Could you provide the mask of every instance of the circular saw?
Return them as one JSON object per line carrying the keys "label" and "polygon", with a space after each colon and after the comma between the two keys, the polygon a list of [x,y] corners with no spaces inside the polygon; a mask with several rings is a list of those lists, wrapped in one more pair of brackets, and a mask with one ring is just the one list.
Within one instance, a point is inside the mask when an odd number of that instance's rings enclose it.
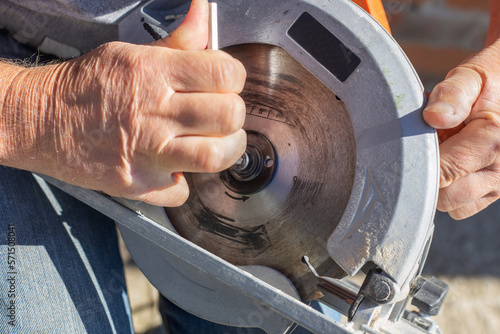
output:
{"label": "circular saw", "polygon": [[[247,150],[237,163],[226,171],[210,174],[185,174],[191,191],[188,201],[179,208],[162,208],[105,196],[51,181],[116,220],[129,250],[139,267],[163,295],[182,308],[204,319],[233,326],[258,327],[269,333],[284,333],[298,323],[316,333],[354,333],[369,328],[370,333],[437,333],[435,324],[422,314],[435,315],[448,289],[443,282],[419,277],[430,244],[438,189],[438,144],[435,131],[426,125],[421,114],[426,101],[422,85],[409,61],[387,31],[367,13],[350,1],[289,0],[219,0],[218,5],[218,32],[220,48],[242,62],[249,74],[242,95],[246,105]],[[348,316],[349,325],[339,324],[308,308],[307,302],[315,298]],[[158,6],[154,0],[136,10],[149,25],[159,26],[165,23],[158,19]],[[344,278],[363,275],[363,283],[356,287]],[[419,308],[420,313],[404,311],[410,301]],[[177,19],[181,7],[168,8]],[[172,30],[177,21],[165,29]]]}

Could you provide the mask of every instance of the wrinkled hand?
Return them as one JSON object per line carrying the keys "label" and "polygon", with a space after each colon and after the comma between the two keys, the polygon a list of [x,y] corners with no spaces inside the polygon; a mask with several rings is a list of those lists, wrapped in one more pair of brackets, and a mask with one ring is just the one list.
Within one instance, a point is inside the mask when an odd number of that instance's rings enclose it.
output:
{"label": "wrinkled hand", "polygon": [[495,201],[500,197],[500,44],[498,40],[471,57],[450,72],[444,81],[437,85],[431,94],[423,115],[428,124],[438,129],[451,129],[465,122],[465,127],[456,134],[443,141],[440,146],[440,161],[441,165],[440,188],[437,210],[448,212],[454,219],[464,219],[482,210]]}
{"label": "wrinkled hand", "polygon": [[246,75],[245,70],[241,63],[222,51],[205,50],[208,37],[208,4],[206,0],[195,0],[186,19],[171,36],[151,44],[140,46],[117,42],[104,45],[84,56],[61,64],[23,70],[15,78],[7,96],[7,106],[16,110],[17,115],[8,119],[4,115],[2,124],[9,123],[11,132],[16,132],[5,146],[0,163],[50,175],[67,182],[88,188],[101,190],[113,196],[119,196],[163,206],[178,206],[188,198],[188,187],[182,172],[216,172],[227,168],[235,162],[245,150],[246,135],[242,128],[245,116],[245,104],[237,94],[242,90]]}

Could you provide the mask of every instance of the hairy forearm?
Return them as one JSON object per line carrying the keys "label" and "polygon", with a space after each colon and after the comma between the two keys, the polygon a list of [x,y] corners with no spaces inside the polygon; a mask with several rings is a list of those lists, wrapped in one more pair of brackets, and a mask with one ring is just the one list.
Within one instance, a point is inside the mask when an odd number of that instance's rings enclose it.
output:
{"label": "hairy forearm", "polygon": [[47,151],[47,146],[54,147],[55,139],[46,130],[50,127],[55,125],[53,115],[55,96],[55,84],[59,71],[58,65],[51,65],[34,68],[26,68],[10,64],[0,63],[0,70],[1,81],[0,88],[3,103],[0,112],[0,164],[29,170],[44,171],[48,164],[39,156]]}
{"label": "hairy forearm", "polygon": [[0,98],[2,102],[0,112],[0,164],[7,164],[8,158],[11,154],[10,144],[15,136],[13,129],[14,127],[12,123],[15,122],[15,113],[12,109],[12,97],[15,96],[14,90],[16,90],[17,84],[15,84],[17,77],[22,75],[24,68],[15,65],[4,63],[0,63]]}

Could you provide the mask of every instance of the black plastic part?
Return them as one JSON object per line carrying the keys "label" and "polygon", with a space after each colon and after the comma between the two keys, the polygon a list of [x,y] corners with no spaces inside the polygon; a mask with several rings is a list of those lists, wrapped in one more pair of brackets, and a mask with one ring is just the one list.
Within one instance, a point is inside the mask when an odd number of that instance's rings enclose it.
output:
{"label": "black plastic part", "polygon": [[348,320],[350,323],[353,319],[360,305],[365,298],[360,292],[354,301],[351,305],[348,311]]}
{"label": "black plastic part", "polygon": [[346,81],[349,77],[356,69],[362,60],[316,19],[305,11],[288,30],[288,35],[339,80],[342,82]]}
{"label": "black plastic part", "polygon": [[420,287],[413,297],[411,304],[419,308],[420,312],[433,316],[437,315],[442,305],[449,290],[448,285],[440,280],[434,277],[433,277],[428,280],[421,278],[418,279]]}
{"label": "black plastic part", "polygon": [[360,290],[364,295],[368,299],[378,304],[384,304],[390,302],[394,297],[395,293],[394,289],[395,283],[381,271],[372,268],[369,272],[363,283]]}
{"label": "black plastic part", "polygon": [[164,30],[161,28],[150,24],[146,22],[144,22],[143,25],[144,29],[156,40],[159,40],[169,35],[168,34],[165,30]]}
{"label": "black plastic part", "polygon": [[351,321],[360,305],[365,298],[379,304],[386,304],[393,300],[395,293],[395,283],[379,269],[371,269],[368,273],[360,289],[355,301],[351,306],[348,313],[348,321]]}

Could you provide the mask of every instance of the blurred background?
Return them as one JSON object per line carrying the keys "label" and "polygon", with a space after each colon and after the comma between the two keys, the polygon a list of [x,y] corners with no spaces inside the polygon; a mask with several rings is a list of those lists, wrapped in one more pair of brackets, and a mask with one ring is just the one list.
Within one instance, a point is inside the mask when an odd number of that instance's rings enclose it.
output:
{"label": "blurred background", "polygon": [[[424,273],[428,276],[436,276],[450,285],[450,292],[437,320],[444,334],[499,333],[500,327],[500,203],[496,203],[481,213],[469,219],[461,221],[453,221],[447,214],[437,213],[435,221],[436,227],[434,239]],[[382,0],[395,38],[401,46],[416,69],[428,92],[444,78],[448,71],[475,52],[481,49],[484,44],[489,20],[489,0]],[[127,280],[132,307],[134,326],[137,333],[162,333],[158,328],[161,322],[157,309],[157,292],[144,277],[127,254],[126,250],[122,247],[126,268]]]}

